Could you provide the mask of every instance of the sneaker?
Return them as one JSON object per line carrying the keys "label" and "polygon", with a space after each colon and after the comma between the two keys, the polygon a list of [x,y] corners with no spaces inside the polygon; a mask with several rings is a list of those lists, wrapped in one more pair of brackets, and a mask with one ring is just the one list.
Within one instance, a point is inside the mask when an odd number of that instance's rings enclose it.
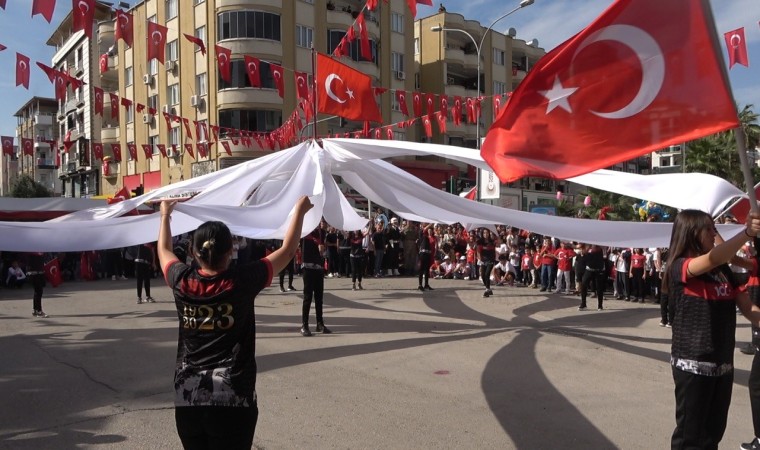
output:
{"label": "sneaker", "polygon": [[580,306],[579,308],[578,306],[578,311],[584,311],[588,308],[585,306]]}
{"label": "sneaker", "polygon": [[357,290],[356,284],[354,283],[352,287],[352,290],[355,291]]}
{"label": "sneaker", "polygon": [[485,298],[489,297],[490,295],[489,291],[487,290],[485,290],[482,295]]}
{"label": "sneaker", "polygon": [[358,283],[358,288],[359,290],[363,290],[363,287],[361,283]]}
{"label": "sneaker", "polygon": [[471,277],[467,276],[465,277],[464,278],[465,282],[466,281],[470,280],[470,278]]}
{"label": "sneaker", "polygon": [[115,281],[117,278],[114,274],[111,278],[111,280]]}
{"label": "sneaker", "polygon": [[326,327],[325,327],[323,323],[317,323],[316,330],[316,332],[324,334],[331,334],[332,332],[331,330]]}
{"label": "sneaker", "polygon": [[425,288],[426,290],[430,290],[430,291],[434,290],[430,285],[426,285]]}
{"label": "sneaker", "polygon": [[486,291],[488,292],[489,296],[494,294],[493,293],[493,292],[489,287]]}
{"label": "sneaker", "polygon": [[760,450],[760,438],[755,437],[751,442],[747,443],[743,443],[740,445],[740,449],[745,450]]}
{"label": "sneaker", "polygon": [[304,326],[302,326],[302,328],[300,330],[301,335],[305,337],[312,336],[312,334],[308,326],[306,325]]}
{"label": "sneaker", "polygon": [[281,285],[280,289],[279,289],[281,293],[285,293],[286,291],[284,287],[282,286]]}
{"label": "sneaker", "polygon": [[[755,353],[755,347],[750,343],[748,343],[748,344],[740,348],[740,352],[744,354],[750,355],[754,355]],[[760,450],[760,447],[757,448]]]}
{"label": "sneaker", "polygon": [[127,277],[122,275],[119,279],[122,280],[127,280]]}
{"label": "sneaker", "polygon": [[333,274],[332,273],[328,273],[330,274],[327,274],[327,278],[333,278]]}
{"label": "sneaker", "polygon": [[597,308],[598,311],[602,311],[604,308],[601,306]]}
{"label": "sneaker", "polygon": [[547,290],[547,289],[543,287],[538,290],[541,292],[546,292]]}
{"label": "sneaker", "polygon": [[296,291],[296,289],[291,285],[292,286],[288,286],[287,291]]}
{"label": "sneaker", "polygon": [[150,296],[149,295],[146,299],[146,303],[154,303],[156,302],[155,299]]}
{"label": "sneaker", "polygon": [[666,326],[666,328],[672,328],[672,324],[668,323]]}
{"label": "sneaker", "polygon": [[659,323],[660,328],[661,327],[665,327],[668,325],[665,322],[661,321]]}
{"label": "sneaker", "polygon": [[140,297],[138,297],[137,300],[137,304],[142,304],[143,302],[142,298]]}
{"label": "sneaker", "polygon": [[41,310],[40,310],[36,312],[36,317],[43,318],[48,318],[49,316]]}

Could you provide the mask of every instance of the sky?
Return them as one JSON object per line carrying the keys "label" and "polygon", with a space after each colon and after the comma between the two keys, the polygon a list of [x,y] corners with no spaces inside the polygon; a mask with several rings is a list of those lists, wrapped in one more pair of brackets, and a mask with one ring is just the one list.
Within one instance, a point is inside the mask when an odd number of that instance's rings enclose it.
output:
{"label": "sky", "polygon": [[[0,43],[7,47],[0,55],[0,106],[0,136],[15,136],[16,118],[12,115],[34,96],[53,97],[52,85],[44,74],[33,62],[38,61],[50,65],[54,49],[45,44],[55,28],[71,9],[71,1],[58,0],[52,22],[48,24],[39,14],[31,18],[31,0],[7,0],[6,10],[0,10]],[[534,4],[520,10],[497,23],[493,29],[503,33],[509,28],[516,28],[518,38],[526,40],[538,39],[540,46],[548,51],[586,27],[611,4],[614,0],[535,0]],[[735,99],[741,107],[747,104],[755,105],[754,112],[760,111],[760,73],[753,65],[760,65],[760,0],[711,0],[717,30],[726,61],[726,50],[722,38],[724,33],[744,26],[749,53],[750,69],[737,64],[728,72]],[[491,20],[509,11],[519,4],[519,0],[448,0],[443,2],[448,12],[463,14],[465,18],[479,21],[485,26],[489,26]],[[16,51],[30,57],[32,66],[29,90],[15,86],[15,55]],[[428,16],[437,12],[440,0],[432,7],[418,5],[418,18]]]}

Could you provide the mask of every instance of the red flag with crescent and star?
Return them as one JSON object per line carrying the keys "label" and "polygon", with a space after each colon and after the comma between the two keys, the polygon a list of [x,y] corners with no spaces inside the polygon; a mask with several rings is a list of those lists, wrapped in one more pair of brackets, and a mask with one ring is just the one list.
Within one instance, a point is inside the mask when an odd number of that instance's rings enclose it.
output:
{"label": "red flag with crescent and star", "polygon": [[49,24],[51,22],[56,4],[56,0],[33,0],[32,5],[32,18],[37,14],[41,14]]}
{"label": "red flag with crescent and star", "polygon": [[742,27],[724,34],[724,36],[729,58],[729,69],[731,68],[736,64],[740,64],[749,67],[749,59],[744,34],[744,28]]}
{"label": "red flag with crescent and star", "polygon": [[29,88],[30,72],[30,66],[29,68],[30,61],[29,57],[19,53],[16,53],[16,86],[23,85],[27,89]]}
{"label": "red flag with crescent and star", "polygon": [[88,39],[92,39],[93,29],[93,25],[95,9],[95,0],[72,0],[72,31],[75,32],[80,30],[84,30],[84,34]]}
{"label": "red flag with crescent and star", "polygon": [[103,144],[101,143],[93,143],[92,146],[94,157],[98,160],[102,160],[103,158]]}
{"label": "red flag with crescent and star", "polygon": [[111,148],[113,156],[115,162],[121,162],[122,159],[121,148],[120,144],[111,144]]}
{"label": "red flag with crescent and star", "polygon": [[127,187],[123,186],[120,190],[115,193],[113,197],[107,199],[107,204],[114,204],[131,198],[131,194]]}
{"label": "red flag with crescent and star", "polygon": [[454,99],[454,104],[452,107],[452,119],[455,125],[458,126],[461,124],[462,116],[462,98],[459,96],[454,96],[453,101]]}
{"label": "red flag with crescent and star", "polygon": [[29,138],[21,138],[21,142],[23,154],[26,155],[33,156],[34,154],[34,143],[33,139]]}
{"label": "red flag with crescent and star", "polygon": [[0,140],[2,143],[2,153],[6,155],[13,155],[13,146],[14,138],[11,136],[2,136],[1,138],[0,136]]}
{"label": "red flag with crescent and star", "polygon": [[503,182],[510,182],[529,176],[564,179],[577,176],[668,147],[739,126],[736,108],[729,90],[711,14],[708,0],[618,0],[588,27],[541,58],[517,88],[488,132],[481,151],[482,156]]}
{"label": "red flag with crescent and star", "polygon": [[99,61],[99,73],[104,73],[108,71],[108,55],[105,53],[100,56]]}
{"label": "red flag with crescent and star", "polygon": [[359,27],[360,47],[360,53],[363,60],[369,61],[373,61],[373,57],[370,44],[367,30],[366,23],[363,11],[361,11],[356,19],[357,26]]}
{"label": "red flag with crescent and star", "polygon": [[104,90],[98,87],[93,87],[94,95],[94,113],[102,117],[103,116],[104,100]]}
{"label": "red flag with crescent and star", "polygon": [[283,68],[278,65],[270,63],[269,65],[273,80],[279,95],[282,99],[284,96],[284,89],[283,72]]}
{"label": "red flag with crescent and star", "polygon": [[413,96],[413,112],[415,117],[420,117],[422,114],[422,99],[420,93],[414,91]]}
{"label": "red flag with crescent and star", "polygon": [[117,8],[116,12],[114,36],[116,40],[122,39],[127,46],[131,48],[133,45],[133,26],[132,15]]}
{"label": "red flag with crescent and star", "polygon": [[185,149],[188,154],[194,159],[195,159],[195,155],[193,149],[193,145],[190,143],[185,143],[184,146]]}
{"label": "red flag with crescent and star", "polygon": [[111,118],[114,119],[118,120],[119,116],[119,98],[117,94],[115,93],[109,93],[110,102],[111,106]]}
{"label": "red flag with crescent and star", "polygon": [[167,27],[161,25],[154,22],[148,22],[148,33],[147,37],[148,41],[147,50],[147,57],[148,61],[154,58],[163,64],[165,59],[165,49],[167,38]]}
{"label": "red flag with crescent and star", "polygon": [[215,45],[215,49],[216,53],[218,68],[221,77],[226,83],[231,83],[232,78],[231,73],[231,50],[219,45]]}
{"label": "red flag with crescent and star", "polygon": [[198,46],[203,57],[206,53],[206,49],[205,44],[202,39],[199,38],[189,34],[183,33],[183,34],[187,40]]}
{"label": "red flag with crescent and star", "polygon": [[152,159],[153,152],[152,145],[148,144],[142,144],[142,148],[144,152],[146,159]]}
{"label": "red flag with crescent and star", "polygon": [[138,157],[136,144],[132,143],[128,143],[127,146],[128,151],[132,160],[137,161]]}
{"label": "red flag with crescent and star", "polygon": [[57,257],[45,264],[44,265],[44,272],[46,281],[54,288],[58,286],[62,283],[62,279],[61,274],[59,261]]}
{"label": "red flag with crescent and star", "polygon": [[164,144],[156,144],[157,147],[162,156],[162,157],[166,158],[167,156],[166,145]]}
{"label": "red flag with crescent and star", "polygon": [[406,92],[403,90],[396,90],[396,99],[399,105],[400,110],[405,117],[409,117],[409,113],[406,98]]}
{"label": "red flag with crescent and star", "polygon": [[244,60],[246,68],[246,72],[249,78],[251,86],[256,88],[261,87],[260,74],[260,60],[257,58],[248,55],[244,55]]}
{"label": "red flag with crescent and star", "polygon": [[294,72],[295,77],[296,89],[297,95],[299,99],[307,99],[308,101],[309,95],[308,76],[305,72]]}
{"label": "red flag with crescent and star", "polygon": [[318,89],[317,112],[337,115],[350,120],[356,120],[382,122],[382,117],[373,94],[371,78],[367,75],[339,62],[334,60],[328,56],[317,53],[317,83]]}

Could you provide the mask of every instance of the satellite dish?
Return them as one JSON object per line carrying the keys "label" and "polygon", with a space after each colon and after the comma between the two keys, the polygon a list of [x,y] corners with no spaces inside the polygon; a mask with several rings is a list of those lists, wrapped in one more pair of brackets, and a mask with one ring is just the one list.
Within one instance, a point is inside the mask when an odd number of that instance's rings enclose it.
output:
{"label": "satellite dish", "polygon": [[539,47],[539,43],[538,39],[535,39],[535,38],[525,43],[529,46],[534,47]]}
{"label": "satellite dish", "polygon": [[508,36],[513,37],[513,39],[516,35],[516,29],[512,27],[510,27],[507,32]]}

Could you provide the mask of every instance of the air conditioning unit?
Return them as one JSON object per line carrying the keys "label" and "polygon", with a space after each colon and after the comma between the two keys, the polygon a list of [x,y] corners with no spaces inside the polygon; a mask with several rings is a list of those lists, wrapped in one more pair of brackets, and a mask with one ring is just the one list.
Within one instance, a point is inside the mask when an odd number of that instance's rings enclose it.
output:
{"label": "air conditioning unit", "polygon": [[60,113],[57,116],[58,121],[63,120],[67,117],[64,114]]}
{"label": "air conditioning unit", "polygon": [[153,76],[149,74],[145,74],[144,76],[143,74],[143,81],[144,85],[151,85],[153,82]]}
{"label": "air conditioning unit", "polygon": [[78,99],[76,105],[79,108],[81,108],[85,106],[85,102],[84,99]]}
{"label": "air conditioning unit", "polygon": [[401,71],[396,71],[395,74],[396,79],[399,80],[405,80],[405,72]]}
{"label": "air conditioning unit", "polygon": [[84,73],[83,69],[84,68],[80,67],[76,69],[75,76],[77,77],[81,77]]}
{"label": "air conditioning unit", "polygon": [[171,109],[169,105],[164,105],[161,108],[161,112],[169,114]]}
{"label": "air conditioning unit", "polygon": [[166,71],[171,72],[173,72],[177,67],[177,62],[175,61],[166,61],[165,63],[165,67]]}
{"label": "air conditioning unit", "polygon": [[167,147],[166,150],[167,157],[172,158],[177,156],[173,149],[170,144],[170,146]]}
{"label": "air conditioning unit", "polygon": [[143,123],[146,124],[150,124],[152,121],[152,116],[149,114],[143,114],[142,119]]}
{"label": "air conditioning unit", "polygon": [[198,108],[200,108],[203,103],[203,99],[201,96],[197,95],[192,95],[190,99],[190,103],[191,107]]}

